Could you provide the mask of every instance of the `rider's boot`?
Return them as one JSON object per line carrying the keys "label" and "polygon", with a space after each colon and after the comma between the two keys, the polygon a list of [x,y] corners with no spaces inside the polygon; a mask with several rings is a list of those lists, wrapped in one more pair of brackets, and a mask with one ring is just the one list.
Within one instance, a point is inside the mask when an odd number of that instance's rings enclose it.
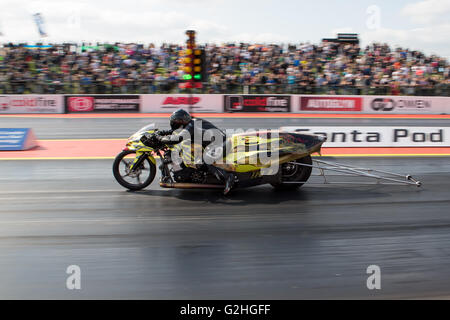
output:
{"label": "rider's boot", "polygon": [[210,165],[208,167],[209,171],[215,175],[218,179],[224,182],[225,186],[223,191],[225,195],[229,193],[234,185],[234,178],[235,180],[234,174],[227,172],[224,170],[220,168]]}
{"label": "rider's boot", "polygon": [[225,183],[225,187],[223,193],[225,195],[227,195],[231,190],[234,184],[234,175],[232,173],[228,173],[226,174]]}

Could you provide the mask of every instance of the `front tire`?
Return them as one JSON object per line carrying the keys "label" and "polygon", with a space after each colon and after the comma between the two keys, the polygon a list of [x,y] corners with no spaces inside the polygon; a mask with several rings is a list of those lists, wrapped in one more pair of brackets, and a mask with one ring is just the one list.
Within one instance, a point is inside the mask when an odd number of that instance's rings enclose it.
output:
{"label": "front tire", "polygon": [[[135,157],[126,157],[137,152],[129,150],[128,151],[123,151],[117,155],[114,161],[113,166],[113,174],[118,183],[127,189],[135,191],[143,189],[147,187],[153,181],[156,174],[156,166],[152,163],[148,157],[146,157],[140,166],[140,168],[135,168],[132,172],[129,168],[133,162]],[[141,175],[145,173],[149,176],[141,178]]]}
{"label": "front tire", "polygon": [[[285,163],[280,166],[282,177],[281,176],[282,182],[278,183],[270,183],[276,190],[293,190],[297,189],[303,185],[309,178],[312,172],[312,167],[305,166],[299,165],[294,165],[289,163]],[[308,165],[312,165],[312,159],[309,155],[303,158],[299,159],[298,158],[295,162],[306,164]],[[303,183],[294,184],[290,183],[284,183],[287,182],[296,182],[301,180]]]}

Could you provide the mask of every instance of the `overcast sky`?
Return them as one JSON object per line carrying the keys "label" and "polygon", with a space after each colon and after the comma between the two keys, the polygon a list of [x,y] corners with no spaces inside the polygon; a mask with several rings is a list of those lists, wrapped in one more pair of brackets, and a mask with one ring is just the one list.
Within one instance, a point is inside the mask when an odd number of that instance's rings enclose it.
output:
{"label": "overcast sky", "polygon": [[379,41],[441,55],[450,58],[450,0],[318,0],[162,0],[81,0],[77,1],[65,0],[0,0],[0,30],[3,34],[0,38],[0,42],[23,41],[34,43],[40,39],[32,17],[33,13],[42,12],[48,36],[44,42],[75,41],[113,41],[148,43],[153,42],[158,44],[163,42],[184,43],[185,39],[184,31],[192,28],[198,31],[198,42],[203,43],[237,42],[241,41],[267,43],[293,43],[308,42],[317,43],[324,37],[334,36],[338,32],[352,32],[359,33],[363,44]]}

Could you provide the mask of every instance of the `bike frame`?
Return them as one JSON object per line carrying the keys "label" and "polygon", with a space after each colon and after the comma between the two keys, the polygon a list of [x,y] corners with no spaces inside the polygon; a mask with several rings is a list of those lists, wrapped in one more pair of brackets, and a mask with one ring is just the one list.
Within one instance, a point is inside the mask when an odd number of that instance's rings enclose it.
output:
{"label": "bike frame", "polygon": [[[421,188],[422,183],[414,178],[410,175],[404,175],[385,171],[366,168],[355,167],[338,163],[335,163],[322,160],[313,159],[313,164],[312,165],[296,162],[289,162],[289,163],[313,168],[318,170],[319,174],[314,176],[319,176],[323,177],[323,183],[318,183],[308,182],[308,184],[348,184],[371,185],[383,184],[384,185],[414,185]],[[375,180],[375,182],[360,182],[356,181],[352,182],[344,181],[339,182],[329,181],[327,178],[327,171],[337,172],[342,174],[336,176],[353,176],[370,178]],[[283,183],[293,184],[306,183],[306,181],[302,182],[285,182]]]}

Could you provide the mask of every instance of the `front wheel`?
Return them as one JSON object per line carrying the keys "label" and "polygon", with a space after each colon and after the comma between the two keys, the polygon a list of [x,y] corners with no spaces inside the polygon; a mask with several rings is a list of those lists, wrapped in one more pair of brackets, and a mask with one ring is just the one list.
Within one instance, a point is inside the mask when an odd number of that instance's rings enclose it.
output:
{"label": "front wheel", "polygon": [[[308,180],[310,176],[312,171],[312,167],[307,166],[303,166],[299,164],[293,164],[293,162],[301,163],[308,165],[312,165],[312,159],[309,155],[307,156],[292,162],[285,163],[280,166],[281,174],[281,183],[272,183],[273,187],[278,190],[294,190],[300,187]],[[295,183],[297,182],[303,182],[301,183]]]}
{"label": "front wheel", "polygon": [[123,151],[117,155],[114,161],[113,166],[113,174],[118,183],[127,189],[135,191],[140,190],[148,186],[153,180],[155,176],[156,172],[156,166],[150,160],[146,155],[142,155],[146,157],[139,167],[136,167],[130,170],[130,166],[131,166],[136,156],[135,151]]}

